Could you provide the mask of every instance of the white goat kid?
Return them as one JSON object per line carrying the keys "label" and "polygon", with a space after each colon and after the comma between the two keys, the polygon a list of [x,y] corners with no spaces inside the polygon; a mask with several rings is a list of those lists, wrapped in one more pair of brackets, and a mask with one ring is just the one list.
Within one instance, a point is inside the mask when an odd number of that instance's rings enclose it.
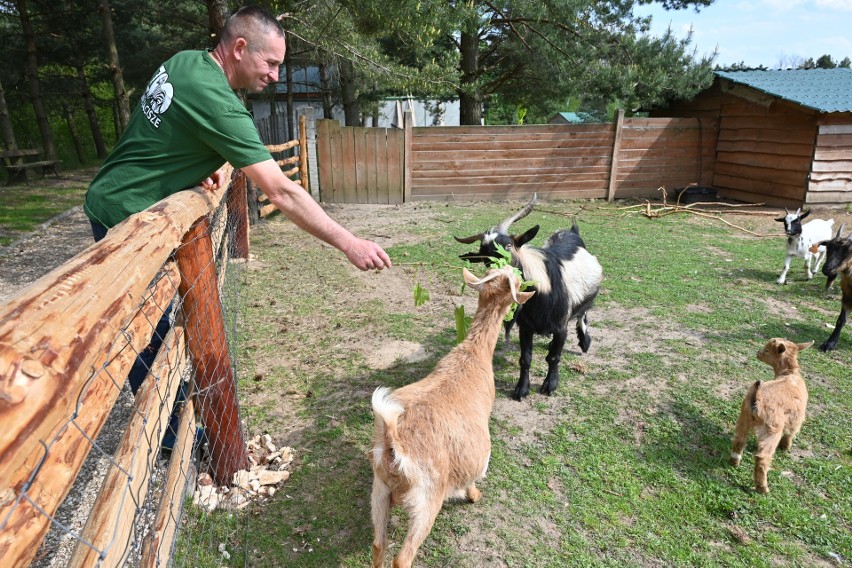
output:
{"label": "white goat kid", "polygon": [[787,252],[784,268],[777,280],[777,284],[785,284],[787,272],[794,257],[804,259],[808,280],[812,279],[814,274],[818,272],[821,264],[824,260],[826,250],[824,246],[817,246],[816,253],[812,251],[813,244],[832,239],[834,220],[814,219],[804,225],[800,222],[810,214],[810,209],[802,213],[800,208],[794,214],[785,209],[786,216],[774,219],[784,223],[784,229],[787,236]]}
{"label": "white goat kid", "polygon": [[520,292],[520,279],[509,266],[489,271],[485,277],[478,279],[465,268],[464,278],[468,286],[479,291],[478,307],[466,339],[445,356],[427,377],[391,392],[388,388],[377,388],[372,397],[375,426],[372,454],[373,482],[371,505],[374,530],[373,551],[373,567],[382,568],[387,547],[387,526],[392,505],[401,505],[408,514],[408,532],[393,564],[394,568],[409,568],[418,549],[429,533],[446,498],[466,496],[470,502],[479,501],[481,494],[474,484],[485,475],[490,456],[489,420],[495,397],[492,358],[503,320],[514,302],[523,303],[535,292]]}

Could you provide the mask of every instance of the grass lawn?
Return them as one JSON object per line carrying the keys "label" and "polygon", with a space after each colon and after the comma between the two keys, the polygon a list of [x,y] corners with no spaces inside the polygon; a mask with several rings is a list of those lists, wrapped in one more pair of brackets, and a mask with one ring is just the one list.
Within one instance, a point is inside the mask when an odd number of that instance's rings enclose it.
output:
{"label": "grass lawn", "polygon": [[87,187],[86,183],[64,185],[48,183],[50,179],[29,184],[23,184],[0,187],[0,246],[5,246],[37,227],[54,216],[64,212],[71,208],[82,204]]}
{"label": "grass lawn", "polygon": [[[822,275],[808,282],[797,260],[785,287],[775,284],[784,256],[783,237],[761,238],[712,219],[681,214],[650,220],[635,209],[597,203],[544,203],[515,227],[519,232],[540,223],[535,245],[576,217],[587,246],[605,268],[602,293],[590,315],[592,347],[584,356],[570,340],[562,357],[560,386],[550,398],[536,392],[546,370],[546,338],[536,340],[531,395],[521,403],[509,399],[518,375],[516,331],[509,351],[498,347],[494,360],[497,398],[491,424],[493,453],[479,504],[447,503],[415,562],[424,567],[689,566],[836,566],[852,562],[852,329],[846,328],[835,352],[803,351],[799,359],[810,394],[808,417],[790,452],[777,452],[769,478],[771,494],[757,495],[752,487],[753,436],[738,470],[728,465],[730,439],[742,397],[751,382],[772,379],[772,370],[754,357],[769,337],[821,343],[830,333],[839,310],[839,289],[825,290]],[[209,543],[226,542],[230,557],[186,558],[184,564],[312,567],[370,565],[372,531],[369,500],[372,475],[367,457],[373,428],[369,399],[377,386],[398,387],[425,376],[455,342],[453,308],[461,303],[472,314],[477,303],[472,291],[462,292],[460,254],[473,249],[451,239],[491,227],[522,204],[418,204],[395,207],[331,207],[331,214],[363,236],[380,241],[397,264],[391,271],[358,273],[339,253],[305,235],[280,216],[253,229],[252,260],[244,271],[238,352],[242,412],[250,433],[270,432],[277,445],[292,445],[298,459],[291,478],[269,502],[238,514],[218,512],[209,517],[187,508],[208,533],[200,538]],[[760,234],[779,233],[767,215],[733,215],[726,209],[726,220]],[[405,515],[397,509],[391,520],[391,554],[405,535]],[[415,308],[412,295],[418,283],[429,292],[430,302]]]}

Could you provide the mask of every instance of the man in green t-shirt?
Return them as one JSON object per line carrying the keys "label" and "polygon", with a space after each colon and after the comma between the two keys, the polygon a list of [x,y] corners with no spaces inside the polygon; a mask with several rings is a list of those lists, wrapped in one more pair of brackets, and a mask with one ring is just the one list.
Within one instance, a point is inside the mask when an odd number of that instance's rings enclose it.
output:
{"label": "man in green t-shirt", "polygon": [[[226,161],[241,170],[268,196],[269,200],[300,228],[342,251],[353,265],[362,270],[390,268],[392,263],[385,251],[374,242],[358,238],[329,217],[304,189],[285,176],[260,139],[251,116],[234,91],[240,89],[258,92],[278,80],[278,71],[285,54],[285,36],[277,20],[267,11],[257,6],[246,6],[227,19],[219,44],[211,51],[187,51],[178,53],[159,67],[149,83],[120,140],[88,188],[84,206],[96,241],[105,237],[108,229],[176,192],[199,185],[208,190],[218,189],[225,182],[221,168]],[[141,385],[169,328],[169,308],[158,324],[150,345],[139,355],[127,378],[134,394]],[[170,449],[175,424],[171,424],[162,446]]]}
{"label": "man in green t-shirt", "polygon": [[373,242],[358,238],[330,218],[303,188],[285,176],[260,139],[251,116],[234,92],[237,88],[257,92],[277,81],[286,48],[284,33],[274,16],[257,5],[238,10],[227,22],[218,45],[211,51],[190,51],[178,53],[159,68],[150,82],[122,137],[89,187],[84,206],[96,235],[175,192],[201,184],[204,188],[217,189],[223,182],[220,168],[226,161],[243,171],[289,219],[302,229],[342,251],[353,265],[362,270],[381,269],[391,266],[391,261],[383,249]]}

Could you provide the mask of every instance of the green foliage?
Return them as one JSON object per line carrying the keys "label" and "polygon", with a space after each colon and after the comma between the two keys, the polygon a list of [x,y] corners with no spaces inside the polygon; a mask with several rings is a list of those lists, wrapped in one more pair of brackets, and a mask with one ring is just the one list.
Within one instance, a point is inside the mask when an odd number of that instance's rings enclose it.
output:
{"label": "green foliage", "polygon": [[420,283],[417,283],[414,290],[414,301],[415,307],[420,307],[430,299],[428,290],[421,287]]}
{"label": "green foliage", "polygon": [[465,309],[463,305],[457,305],[455,308],[454,313],[456,336],[456,344],[460,343],[464,341],[467,335],[472,319],[471,317],[465,315]]}
{"label": "green foliage", "polygon": [[[535,281],[530,281],[524,280],[521,271],[517,268],[511,265],[511,254],[504,247],[499,244],[495,243],[495,247],[498,253],[498,257],[490,257],[489,268],[497,269],[509,266],[521,282],[519,291],[523,291],[530,287],[535,285]],[[466,337],[471,319],[470,317],[465,317],[464,305],[458,305],[455,310],[456,331],[457,343],[462,342]],[[514,318],[518,305],[514,302],[504,318],[504,321],[510,321]],[[467,268],[471,268],[471,263],[468,261],[465,262]],[[463,283],[461,293],[464,292],[465,286]]]}
{"label": "green foliage", "polygon": [[[437,3],[408,0],[391,4],[370,0],[352,0],[344,3],[359,29],[378,37],[384,53],[407,67],[427,71],[432,80],[424,84],[404,83],[409,92],[425,97],[461,97],[463,105],[486,104],[489,124],[510,124],[544,122],[574,93],[607,103],[617,101],[631,111],[676,98],[685,98],[710,83],[710,59],[695,60],[688,48],[692,37],[679,41],[670,32],[660,37],[647,36],[648,22],[631,14],[636,0],[624,2],[563,0],[545,3],[525,0],[506,6],[487,2]],[[707,5],[713,0],[686,0],[669,3],[676,8]],[[461,50],[465,37],[476,38],[476,53]],[[517,113],[518,109],[526,110],[527,116]]]}

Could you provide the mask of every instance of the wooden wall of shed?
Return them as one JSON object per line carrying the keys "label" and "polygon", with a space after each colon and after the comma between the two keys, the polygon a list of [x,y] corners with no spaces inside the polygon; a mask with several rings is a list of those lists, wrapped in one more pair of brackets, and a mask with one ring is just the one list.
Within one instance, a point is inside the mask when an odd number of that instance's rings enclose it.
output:
{"label": "wooden wall of shed", "polygon": [[760,202],[779,207],[798,207],[804,203],[816,135],[817,113],[777,99],[760,99],[756,103],[734,95],[727,95],[722,102],[716,157],[716,166],[713,184],[719,191],[720,196],[752,203]]}
{"label": "wooden wall of shed", "polygon": [[836,205],[852,203],[852,113],[835,113],[822,116],[818,128],[817,137],[806,200],[807,204]]}
{"label": "wooden wall of shed", "polygon": [[671,195],[675,190],[692,185],[703,186],[712,185],[715,156],[716,126],[714,121],[696,118],[625,118],[617,151],[617,167],[615,171],[615,198],[628,197],[661,198],[659,187],[665,188]]}

